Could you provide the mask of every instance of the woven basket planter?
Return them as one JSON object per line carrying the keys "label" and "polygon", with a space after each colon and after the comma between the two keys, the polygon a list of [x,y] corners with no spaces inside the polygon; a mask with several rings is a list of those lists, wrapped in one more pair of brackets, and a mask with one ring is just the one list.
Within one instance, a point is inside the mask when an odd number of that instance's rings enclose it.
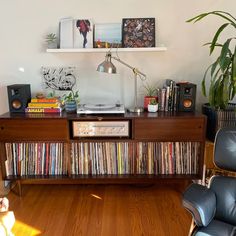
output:
{"label": "woven basket planter", "polygon": [[223,110],[219,109],[215,109],[209,106],[209,104],[204,104],[202,107],[202,113],[206,115],[207,117],[207,138],[212,141],[214,141],[216,133],[220,128],[227,127],[236,126],[236,104],[232,103],[229,103],[227,108]]}

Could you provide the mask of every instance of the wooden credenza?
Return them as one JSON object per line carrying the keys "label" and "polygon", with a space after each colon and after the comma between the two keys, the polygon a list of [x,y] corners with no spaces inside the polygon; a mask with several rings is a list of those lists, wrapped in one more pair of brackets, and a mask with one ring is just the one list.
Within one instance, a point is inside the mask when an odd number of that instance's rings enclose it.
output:
{"label": "wooden credenza", "polygon": [[[16,180],[21,183],[26,184],[86,184],[91,183],[95,184],[118,183],[154,183],[158,181],[181,181],[202,178],[204,158],[205,137],[206,119],[204,115],[192,113],[144,113],[140,114],[128,113],[121,115],[98,115],[57,114],[29,114],[7,113],[0,116],[0,155],[2,179],[7,180]],[[81,137],[73,135],[73,125],[74,121],[99,122],[109,121],[111,125],[116,121],[124,121],[128,123],[128,136],[112,137],[109,132],[101,137]]]}

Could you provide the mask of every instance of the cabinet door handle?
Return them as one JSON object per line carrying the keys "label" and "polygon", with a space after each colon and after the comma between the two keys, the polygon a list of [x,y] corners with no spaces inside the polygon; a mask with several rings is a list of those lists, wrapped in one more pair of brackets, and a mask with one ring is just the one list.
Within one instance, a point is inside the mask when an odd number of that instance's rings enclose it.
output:
{"label": "cabinet door handle", "polygon": [[1,126],[1,130],[4,130],[4,128],[5,127]]}

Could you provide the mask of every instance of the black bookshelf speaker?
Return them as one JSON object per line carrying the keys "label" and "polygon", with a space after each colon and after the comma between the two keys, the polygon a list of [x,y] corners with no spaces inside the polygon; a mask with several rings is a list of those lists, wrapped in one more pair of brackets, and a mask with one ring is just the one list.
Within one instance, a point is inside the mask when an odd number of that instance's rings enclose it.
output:
{"label": "black bookshelf speaker", "polygon": [[28,101],[29,103],[31,98],[31,94],[30,85],[28,84],[13,84],[15,85],[11,85],[7,86],[8,95],[9,107],[9,111],[12,112],[25,112],[25,108],[27,107]]}
{"label": "black bookshelf speaker", "polygon": [[195,110],[196,96],[196,84],[188,83],[178,83],[179,91],[179,100],[178,111],[187,111],[192,112]]}

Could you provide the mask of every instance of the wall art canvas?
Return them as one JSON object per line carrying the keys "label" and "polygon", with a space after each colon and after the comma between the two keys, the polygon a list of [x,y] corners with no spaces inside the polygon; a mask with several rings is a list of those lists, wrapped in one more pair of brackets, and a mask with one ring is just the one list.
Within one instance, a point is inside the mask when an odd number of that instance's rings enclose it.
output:
{"label": "wall art canvas", "polygon": [[91,19],[75,19],[74,22],[74,48],[93,48],[93,24]]}
{"label": "wall art canvas", "polygon": [[41,70],[42,75],[43,79],[43,82],[45,89],[60,90],[72,90],[76,83],[76,79],[78,78],[77,69],[76,67],[42,67]]}
{"label": "wall art canvas", "polygon": [[131,48],[142,47],[155,47],[155,18],[127,18],[122,20],[122,47],[126,48],[131,47]]}
{"label": "wall art canvas", "polygon": [[94,47],[97,48],[118,48],[122,47],[122,41],[121,24],[119,23],[109,23],[105,24],[95,24],[94,29]]}

